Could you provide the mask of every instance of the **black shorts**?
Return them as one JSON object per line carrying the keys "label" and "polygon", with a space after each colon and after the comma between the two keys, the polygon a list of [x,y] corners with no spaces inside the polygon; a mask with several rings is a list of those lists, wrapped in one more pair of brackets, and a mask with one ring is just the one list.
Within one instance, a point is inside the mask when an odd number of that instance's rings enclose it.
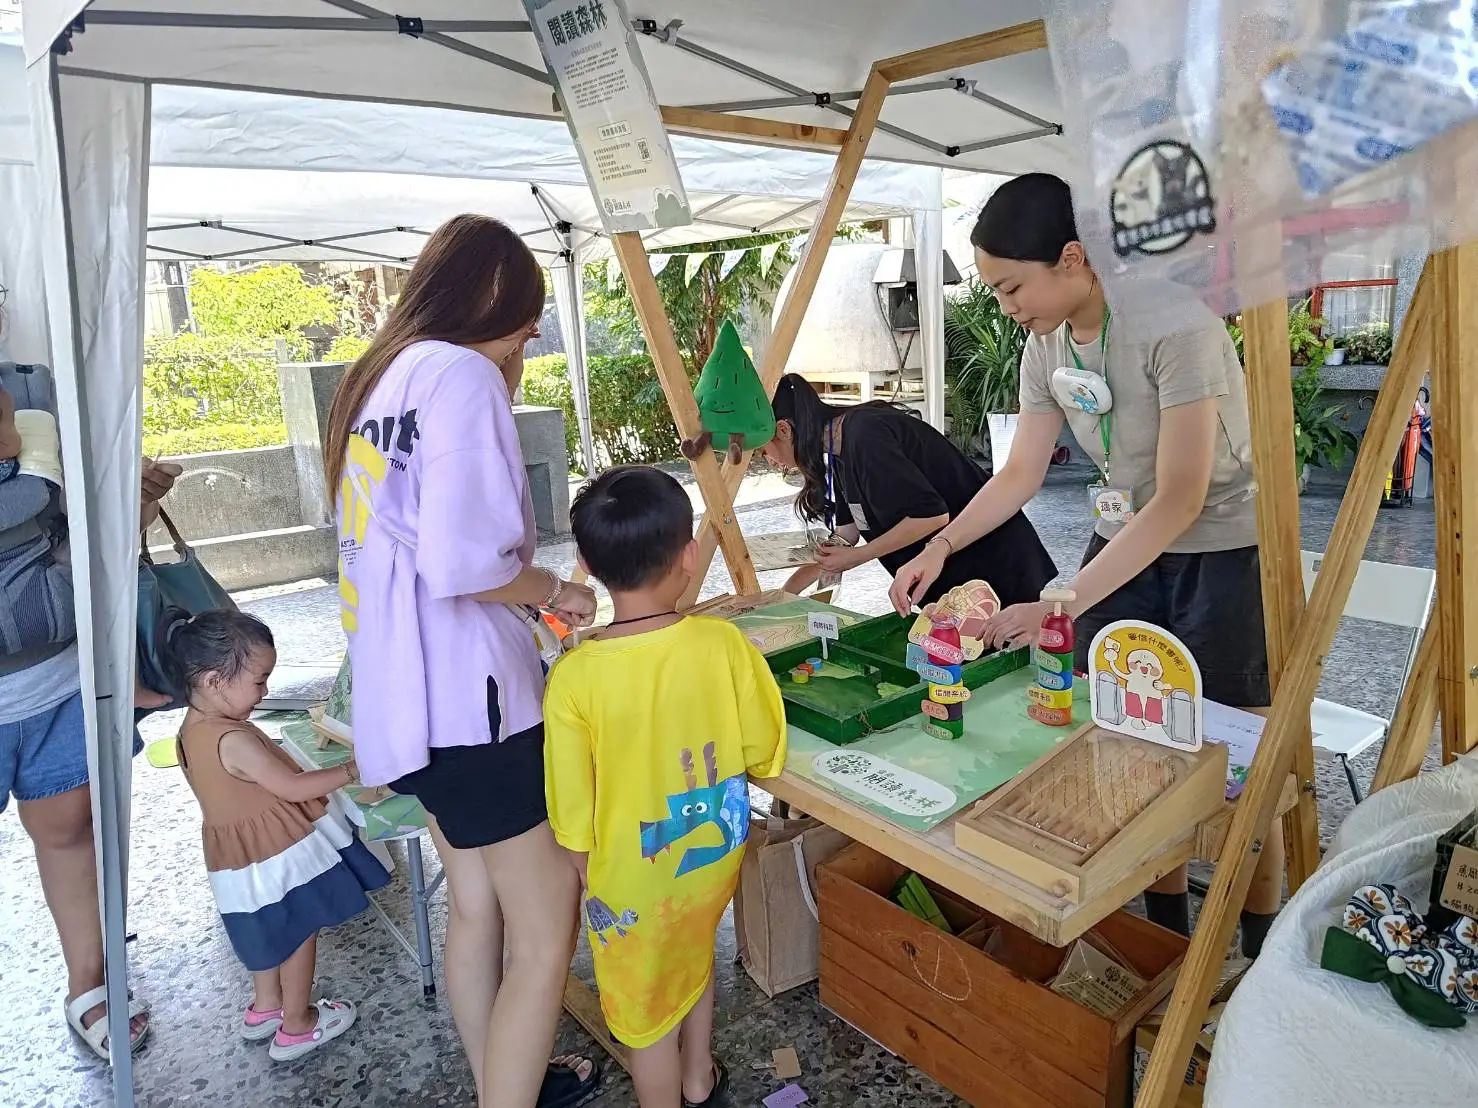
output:
{"label": "black shorts", "polygon": [[[1079,618],[1075,623],[1076,668],[1086,673],[1092,640],[1107,624],[1125,619],[1139,620],[1163,627],[1185,643],[1199,666],[1206,698],[1231,706],[1247,708],[1269,706],[1270,694],[1258,551],[1255,547],[1190,554],[1166,553]],[[1108,542],[1094,533],[1082,562],[1085,567]]]}
{"label": "black shorts", "polygon": [[431,748],[429,765],[389,783],[396,793],[415,796],[429,814],[434,816],[447,842],[456,849],[474,849],[512,839],[548,820],[544,778],[544,729],[542,723],[497,742],[501,719],[497,704],[496,687],[489,677],[489,719],[494,741],[480,745]]}

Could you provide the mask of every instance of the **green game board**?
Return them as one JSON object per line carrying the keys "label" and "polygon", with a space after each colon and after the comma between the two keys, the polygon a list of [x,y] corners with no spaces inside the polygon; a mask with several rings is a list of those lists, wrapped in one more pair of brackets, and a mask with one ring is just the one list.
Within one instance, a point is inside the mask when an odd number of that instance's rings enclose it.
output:
{"label": "green game board", "polygon": [[1086,681],[1075,682],[1074,725],[1052,729],[1027,717],[1027,688],[1034,682],[1035,668],[1029,667],[1006,674],[974,690],[964,712],[965,730],[962,739],[948,741],[931,737],[921,730],[921,714],[842,747],[791,725],[786,770],[857,803],[901,827],[920,832],[928,831],[961,809],[1013,778],[1090,718]]}

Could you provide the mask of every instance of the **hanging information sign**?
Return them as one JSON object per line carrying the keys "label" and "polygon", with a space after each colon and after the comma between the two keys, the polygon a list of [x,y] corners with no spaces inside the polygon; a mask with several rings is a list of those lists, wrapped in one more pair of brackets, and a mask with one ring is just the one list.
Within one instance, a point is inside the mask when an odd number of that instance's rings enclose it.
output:
{"label": "hanging information sign", "polygon": [[691,211],[651,83],[634,36],[623,0],[522,0],[589,180],[598,200],[606,230],[612,233],[640,231],[691,224]]}

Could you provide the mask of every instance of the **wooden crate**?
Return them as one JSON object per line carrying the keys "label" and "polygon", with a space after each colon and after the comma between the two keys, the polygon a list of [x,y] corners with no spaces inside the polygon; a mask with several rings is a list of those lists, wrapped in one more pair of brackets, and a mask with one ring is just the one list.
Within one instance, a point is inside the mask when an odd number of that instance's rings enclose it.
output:
{"label": "wooden crate", "polygon": [[979,803],[954,824],[956,846],[1054,895],[1079,904],[1117,883],[1145,861],[1194,836],[1197,826],[1224,806],[1228,751],[1220,744],[1208,744],[1192,754],[1113,733],[1089,724]]}
{"label": "wooden crate", "polygon": [[1130,1090],[1132,1037],[1137,1022],[1170,992],[1189,940],[1119,910],[1096,926],[1095,933],[1122,954],[1151,986],[1131,1005],[1107,1019],[1046,987],[1066,953],[932,885],[931,891],[958,934],[945,934],[885,899],[905,868],[858,843],[817,867],[820,926],[820,994],[825,1006],[971,1103],[996,1108],[1124,1108]]}

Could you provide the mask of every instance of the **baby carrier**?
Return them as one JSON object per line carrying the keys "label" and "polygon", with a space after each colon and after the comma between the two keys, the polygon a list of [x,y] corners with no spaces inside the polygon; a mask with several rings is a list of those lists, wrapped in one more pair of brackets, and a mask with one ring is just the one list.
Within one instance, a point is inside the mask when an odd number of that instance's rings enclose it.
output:
{"label": "baby carrier", "polygon": [[[0,467],[0,676],[27,669],[64,651],[75,639],[76,629],[70,569],[60,552],[66,540],[66,518],[61,504],[61,489],[44,478],[11,469],[10,475]],[[0,388],[12,396],[17,410],[39,409],[56,414],[51,375],[46,367],[0,362]]]}

